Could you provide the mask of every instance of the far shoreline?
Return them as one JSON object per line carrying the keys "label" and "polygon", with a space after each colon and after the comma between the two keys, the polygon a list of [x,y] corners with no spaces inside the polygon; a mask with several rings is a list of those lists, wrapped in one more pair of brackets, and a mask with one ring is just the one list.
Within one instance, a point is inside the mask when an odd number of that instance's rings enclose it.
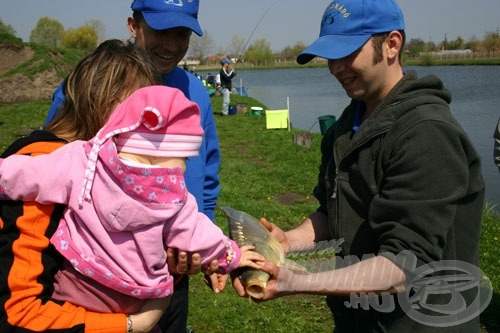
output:
{"label": "far shoreline", "polygon": [[[500,58],[482,58],[460,59],[448,59],[421,58],[417,59],[405,59],[403,62],[405,66],[422,66],[426,67],[439,66],[500,66]],[[293,61],[286,61],[279,63],[265,66],[263,65],[253,65],[245,62],[232,64],[234,66],[239,70],[269,70],[276,69],[299,68],[306,68],[327,67],[327,62],[323,59],[315,59],[306,65],[300,65]],[[196,72],[215,71],[220,69],[220,65],[216,63],[190,66],[195,68]],[[181,62],[178,66],[182,66]]]}

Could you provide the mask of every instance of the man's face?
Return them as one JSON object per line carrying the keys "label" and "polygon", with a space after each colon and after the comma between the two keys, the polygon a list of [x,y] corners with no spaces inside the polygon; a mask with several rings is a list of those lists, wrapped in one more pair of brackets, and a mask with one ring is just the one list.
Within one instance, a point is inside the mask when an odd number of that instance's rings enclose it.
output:
{"label": "man's face", "polygon": [[129,18],[129,30],[135,38],[135,43],[137,47],[146,50],[158,69],[163,74],[167,74],[171,72],[184,57],[188,50],[190,39],[192,32],[189,28],[179,27],[163,30],[153,30],[143,20],[138,24],[133,18]]}
{"label": "man's face", "polygon": [[[388,93],[387,83],[385,79],[387,76],[387,70],[386,61],[374,63],[374,51],[372,42],[370,39],[366,44],[357,51],[350,55],[344,58],[336,60],[329,60],[328,64],[331,74],[335,76],[346,92],[349,97],[355,99],[364,101],[368,105],[372,104],[375,105]],[[385,61],[385,51],[384,53],[384,59]]]}

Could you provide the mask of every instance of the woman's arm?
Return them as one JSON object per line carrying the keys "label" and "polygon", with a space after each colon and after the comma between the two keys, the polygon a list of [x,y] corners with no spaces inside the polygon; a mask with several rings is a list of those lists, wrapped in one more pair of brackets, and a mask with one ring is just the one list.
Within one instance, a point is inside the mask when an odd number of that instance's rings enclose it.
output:
{"label": "woman's arm", "polygon": [[53,272],[59,269],[60,257],[49,245],[49,237],[59,222],[65,207],[61,205],[42,205],[31,202],[0,201],[0,217],[3,222],[3,226],[0,230],[0,261],[2,268],[0,272],[0,318],[0,331],[9,331],[12,327],[32,331],[43,331],[57,329],[67,329],[67,332],[80,332],[83,325],[101,332],[112,333],[124,333],[126,324],[125,314],[101,314],[88,312],[83,308],[75,306],[69,303],[62,303],[51,299],[54,281]]}
{"label": "woman's arm", "polygon": [[[3,268],[0,272],[0,326],[0,333],[15,328],[38,332],[59,329],[63,329],[67,332],[81,332],[83,326],[86,332],[113,333],[125,333],[127,322],[125,314],[101,313],[87,311],[82,307],[78,307],[68,302],[60,302],[52,299],[54,280],[53,272],[59,269],[60,257],[49,245],[49,238],[58,223],[64,210],[64,205],[42,205],[31,202],[24,202],[1,201],[0,217],[4,223],[0,230],[0,263]],[[135,314],[131,317],[134,322],[134,332],[147,332],[155,325],[164,309],[157,304],[146,304],[140,313]]]}

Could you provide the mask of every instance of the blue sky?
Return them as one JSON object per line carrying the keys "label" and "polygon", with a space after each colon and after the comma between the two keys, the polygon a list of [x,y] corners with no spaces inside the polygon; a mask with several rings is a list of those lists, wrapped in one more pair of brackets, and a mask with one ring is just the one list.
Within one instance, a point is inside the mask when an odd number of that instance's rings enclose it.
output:
{"label": "blue sky", "polygon": [[[250,44],[257,39],[264,38],[269,41],[273,50],[279,50],[300,41],[308,45],[318,36],[320,19],[325,8],[331,2],[327,0],[201,0],[199,19],[203,29],[209,33],[217,46],[226,47],[234,34],[247,41],[251,35]],[[453,40],[460,36],[466,40],[474,36],[482,40],[486,32],[496,32],[500,27],[500,0],[397,0],[404,12],[408,38],[420,38],[426,41],[431,40],[437,43],[443,40],[446,34],[447,40]],[[28,41],[30,32],[41,17],[47,16],[58,20],[67,28],[77,28],[90,19],[99,19],[106,27],[106,38],[128,38],[126,20],[130,13],[130,0],[0,0],[0,17],[5,24],[10,24],[24,41]]]}

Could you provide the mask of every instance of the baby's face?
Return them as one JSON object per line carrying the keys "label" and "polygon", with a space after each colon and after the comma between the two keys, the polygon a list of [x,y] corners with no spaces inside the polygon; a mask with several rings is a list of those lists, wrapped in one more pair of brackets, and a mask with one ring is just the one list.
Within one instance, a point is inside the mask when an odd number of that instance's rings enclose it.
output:
{"label": "baby's face", "polygon": [[165,168],[181,168],[185,173],[186,167],[186,158],[182,157],[161,157],[135,154],[123,152],[119,152],[119,155],[121,158],[131,160],[142,164],[155,166]]}
{"label": "baby's face", "polygon": [[178,157],[155,157],[149,156],[152,161],[151,165],[155,165],[164,168],[173,168],[177,167],[182,169],[184,173],[186,170],[186,158]]}

